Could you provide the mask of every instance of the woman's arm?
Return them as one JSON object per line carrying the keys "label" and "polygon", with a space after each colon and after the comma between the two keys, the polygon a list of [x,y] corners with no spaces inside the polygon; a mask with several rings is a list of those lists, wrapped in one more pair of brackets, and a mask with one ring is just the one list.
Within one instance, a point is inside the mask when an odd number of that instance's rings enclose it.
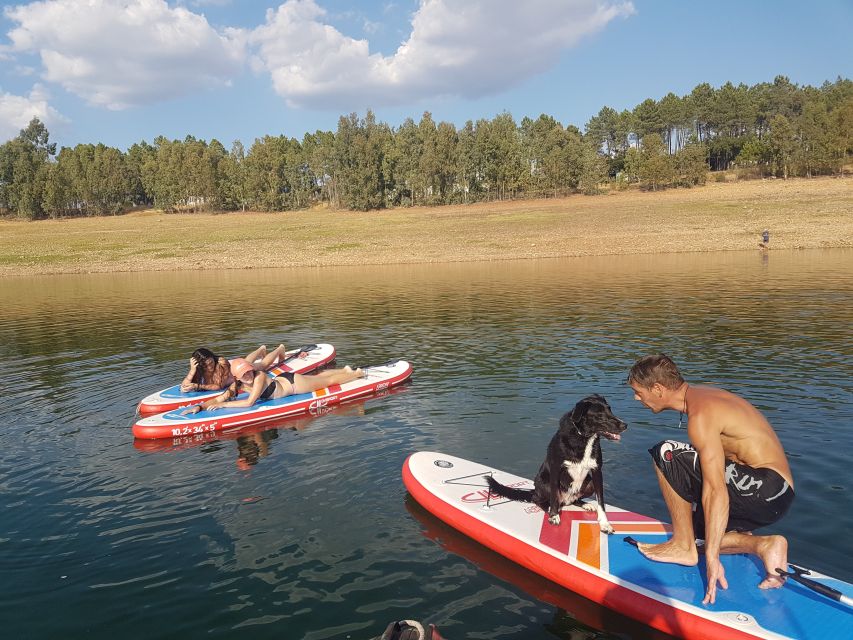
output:
{"label": "woman's arm", "polygon": [[189,371],[181,383],[180,388],[182,392],[197,390],[198,385],[193,382],[193,380],[199,365],[195,358],[190,358],[189,363]]}
{"label": "woman's arm", "polygon": [[[264,390],[269,380],[266,374],[262,373],[256,373],[254,379],[250,388],[248,397],[240,400],[220,401],[221,395],[204,404],[208,405],[205,409],[215,409],[225,407],[231,407],[235,408],[242,407],[249,407],[253,406]],[[234,394],[236,396],[236,388]],[[234,383],[235,388],[237,383]]]}
{"label": "woman's arm", "polygon": [[197,413],[202,410],[206,410],[215,408],[233,397],[237,394],[236,386],[237,386],[236,382],[231,384],[225,391],[214,398],[196,405],[188,407],[181,412],[182,415],[189,415]]}

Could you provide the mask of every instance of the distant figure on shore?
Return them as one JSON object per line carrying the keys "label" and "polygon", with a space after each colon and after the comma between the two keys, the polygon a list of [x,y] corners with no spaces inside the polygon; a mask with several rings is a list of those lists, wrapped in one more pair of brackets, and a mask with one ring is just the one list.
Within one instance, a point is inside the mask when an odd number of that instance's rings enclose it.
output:
{"label": "distant figure on shore", "polygon": [[770,235],[769,230],[765,229],[762,233],[762,242],[758,245],[763,249],[769,249],[769,243]]}
{"label": "distant figure on shore", "polygon": [[719,555],[745,553],[759,556],[767,573],[758,587],[765,589],[782,587],[783,580],[776,572],[777,568],[787,570],[787,540],[779,535],[751,535],[754,529],[775,523],[786,514],[794,498],[792,474],[782,445],[767,419],[748,401],[728,391],[708,386],[691,386],[684,380],[675,364],[668,356],[659,354],[639,359],[630,370],[628,381],[636,399],[655,413],[672,409],[688,417],[687,434],[690,444],[666,439],[648,450],[653,458],[658,481],[673,523],[673,536],[661,544],[639,543],[639,551],[648,558],[660,562],[692,566],[698,564],[697,538],[702,538],[706,565],[707,589],[703,604],[714,604],[718,582],[724,590],[728,585]]}

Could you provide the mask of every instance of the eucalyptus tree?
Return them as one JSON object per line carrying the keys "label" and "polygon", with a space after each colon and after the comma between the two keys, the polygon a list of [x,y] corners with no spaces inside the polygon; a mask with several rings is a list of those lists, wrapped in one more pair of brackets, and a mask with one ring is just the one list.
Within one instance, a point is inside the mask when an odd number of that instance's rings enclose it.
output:
{"label": "eucalyptus tree", "polygon": [[239,140],[233,140],[230,151],[221,160],[219,164],[221,202],[224,209],[245,211],[249,200],[249,193],[247,181],[246,153],[243,143]]}
{"label": "eucalyptus tree", "polygon": [[49,133],[43,123],[37,118],[33,118],[25,128],[21,130],[18,136],[0,147],[0,205],[21,217],[32,219],[40,218],[44,213],[43,207],[45,180],[50,172],[42,169],[56,153],[56,143],[49,142]]}
{"label": "eucalyptus tree", "polygon": [[307,133],[303,136],[302,145],[303,158],[307,164],[312,188],[312,200],[317,200],[339,206],[339,199],[337,191],[337,183],[334,166],[334,155],[335,137],[333,132],[317,130],[314,134]]}
{"label": "eucalyptus tree", "polygon": [[453,193],[457,187],[457,156],[458,136],[455,126],[451,123],[443,121],[437,125],[433,152],[436,158],[436,171],[434,175],[439,193],[439,199],[442,204],[446,204],[451,201]]}
{"label": "eucalyptus tree", "polygon": [[474,123],[469,119],[458,132],[457,143],[457,177],[460,187],[462,202],[466,204],[477,199],[480,191],[480,179],[481,175],[476,150],[476,133]]}
{"label": "eucalyptus tree", "polygon": [[390,128],[384,124],[377,123],[373,112],[368,109],[365,118],[361,119],[354,113],[339,119],[334,148],[334,161],[335,171],[339,180],[340,198],[340,205],[345,208],[360,210],[376,209],[385,206],[385,177],[383,173],[384,157],[390,150],[392,138]]}
{"label": "eucalyptus tree", "polygon": [[154,147],[144,141],[132,145],[124,155],[125,166],[129,183],[129,190],[128,199],[131,205],[152,205],[154,201],[153,195],[146,191],[143,180],[143,168],[147,162],[153,160],[156,155]]}
{"label": "eucalyptus tree", "polygon": [[797,145],[794,129],[787,117],[781,114],[776,114],[770,120],[770,130],[767,137],[769,149],[776,173],[787,179],[791,169],[791,164]]}
{"label": "eucalyptus tree", "polygon": [[421,183],[423,190],[421,197],[424,204],[441,204],[441,195],[439,187],[439,174],[441,170],[441,161],[437,149],[437,127],[430,113],[426,111],[417,126],[421,149],[417,170],[421,177]]}
{"label": "eucalyptus tree", "polygon": [[245,180],[248,198],[253,209],[265,211],[279,211],[286,208],[286,195],[290,187],[288,180],[287,162],[288,158],[287,150],[288,140],[283,136],[271,136],[267,135],[254,141],[243,164],[245,168]]}
{"label": "eucalyptus tree", "polygon": [[485,120],[478,121],[475,131],[475,156],[482,174],[482,183],[490,197],[501,199],[513,196],[522,184],[525,168],[522,156],[519,132],[515,122],[509,113],[505,112],[498,115],[491,121]]}
{"label": "eucalyptus tree", "polygon": [[423,144],[421,130],[412,118],[407,118],[394,134],[394,143],[390,155],[393,159],[395,182],[395,194],[394,201],[413,206],[420,203],[425,181],[421,169],[421,158],[423,154]]}

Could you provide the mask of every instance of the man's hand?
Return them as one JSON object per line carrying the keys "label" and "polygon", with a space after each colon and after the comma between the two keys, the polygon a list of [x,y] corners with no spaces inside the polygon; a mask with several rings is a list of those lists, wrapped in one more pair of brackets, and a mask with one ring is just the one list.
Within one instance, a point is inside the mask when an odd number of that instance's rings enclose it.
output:
{"label": "man's hand", "polygon": [[707,592],[701,604],[714,604],[716,595],[717,585],[718,581],[721,589],[727,589],[728,585],[725,576],[724,569],[718,558],[706,558]]}

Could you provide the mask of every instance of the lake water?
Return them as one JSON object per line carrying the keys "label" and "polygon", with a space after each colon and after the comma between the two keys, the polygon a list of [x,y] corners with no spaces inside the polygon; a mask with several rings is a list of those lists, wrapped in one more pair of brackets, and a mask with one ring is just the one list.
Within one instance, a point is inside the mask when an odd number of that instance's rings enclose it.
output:
{"label": "lake water", "polygon": [[[673,412],[654,415],[635,402],[623,380],[635,358],[659,350],[672,355],[692,383],[715,383],[746,396],[769,417],[789,454],[798,494],[791,512],[774,530],[788,536],[793,561],[853,581],[853,495],[849,465],[853,448],[853,250],[812,250],[796,252],[691,254],[444,265],[8,278],[0,281],[0,379],[0,620],[6,638],[372,638],[393,619],[412,618],[435,623],[447,638],[577,638],[590,629],[602,630],[596,637],[650,638],[658,635],[547,582],[454,533],[414,504],[401,483],[400,468],[407,454],[427,448],[486,462],[532,478],[561,414],[589,392],[603,393],[629,427],[621,443],[604,443],[607,502],[660,517],[666,517],[646,449],[662,437],[685,437]],[[182,378],[190,351],[202,344],[229,356],[282,341],[290,346],[321,341],[336,345],[339,364],[362,365],[404,356],[414,364],[414,379],[397,393],[349,405],[323,417],[291,420],[261,433],[161,447],[134,441],[129,430],[139,398]]]}

